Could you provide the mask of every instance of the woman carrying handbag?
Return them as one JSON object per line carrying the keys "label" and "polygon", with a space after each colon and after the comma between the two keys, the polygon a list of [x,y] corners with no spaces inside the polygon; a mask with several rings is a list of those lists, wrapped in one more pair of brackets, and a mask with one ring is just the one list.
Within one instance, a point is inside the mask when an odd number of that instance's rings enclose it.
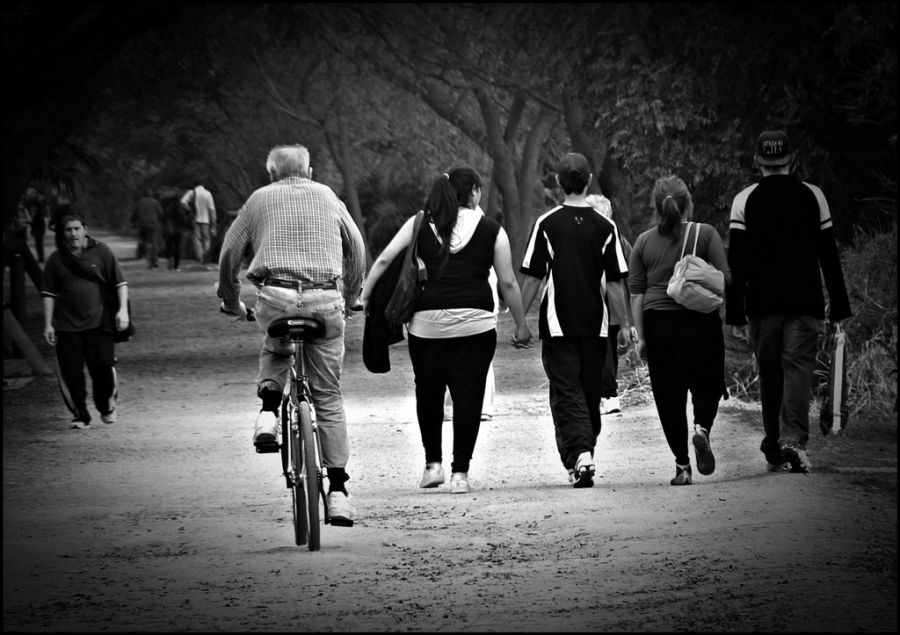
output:
{"label": "woman carrying handbag", "polygon": [[482,190],[482,179],[472,168],[461,167],[439,176],[434,182],[423,210],[424,216],[419,232],[413,236],[415,217],[408,219],[374,262],[363,287],[360,300],[367,309],[371,290],[392,261],[412,245],[426,270],[424,286],[416,297],[412,316],[406,324],[415,381],[417,417],[425,453],[425,469],[419,486],[425,488],[437,487],[446,481],[443,468],[442,435],[444,394],[449,389],[453,401],[453,458],[451,469],[450,489],[453,494],[470,492],[468,472],[480,425],[482,403],[487,375],[495,352],[497,339],[497,313],[489,280],[491,266],[496,270],[499,287],[516,325],[513,344],[520,347],[530,346],[532,335],[527,325],[519,287],[513,270],[508,236],[499,223],[486,217],[478,206]]}
{"label": "woman carrying handbag", "polygon": [[[687,393],[692,395],[694,432],[692,436],[698,471],[704,475],[713,474],[715,462],[709,439],[721,396],[727,396],[724,379],[724,339],[719,311],[692,310],[679,303],[667,291],[677,264],[685,251],[684,247],[693,207],[690,192],[682,179],[673,176],[657,180],[652,192],[652,202],[658,218],[658,225],[642,233],[635,241],[630,259],[628,280],[638,353],[647,359],[652,390],[659,418],[668,444],[675,458],[676,473],[670,485],[688,485],[692,483],[692,472],[688,448]],[[692,223],[691,243],[697,236],[693,254],[722,272],[725,285],[730,283],[730,272],[723,243],[715,228],[703,223]]]}

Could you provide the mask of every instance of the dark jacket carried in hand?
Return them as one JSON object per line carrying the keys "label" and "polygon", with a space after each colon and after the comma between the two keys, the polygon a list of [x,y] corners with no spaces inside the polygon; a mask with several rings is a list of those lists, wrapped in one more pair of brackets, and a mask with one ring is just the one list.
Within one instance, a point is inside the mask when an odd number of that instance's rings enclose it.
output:
{"label": "dark jacket carried in hand", "polygon": [[387,373],[390,369],[389,346],[403,340],[403,326],[389,322],[384,315],[384,310],[397,282],[400,270],[405,260],[405,250],[396,256],[372,289],[369,298],[363,336],[363,359],[366,369],[373,373]]}

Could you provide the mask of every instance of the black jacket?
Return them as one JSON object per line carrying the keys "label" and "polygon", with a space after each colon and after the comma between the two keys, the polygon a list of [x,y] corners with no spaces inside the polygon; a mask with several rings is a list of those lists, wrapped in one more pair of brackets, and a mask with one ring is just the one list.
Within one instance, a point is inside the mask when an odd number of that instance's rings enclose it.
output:
{"label": "black jacket", "polygon": [[384,315],[384,310],[396,285],[400,270],[405,260],[406,250],[397,255],[376,283],[370,293],[365,321],[362,348],[364,365],[371,373],[387,373],[390,369],[389,346],[403,340],[403,326],[389,322]]}

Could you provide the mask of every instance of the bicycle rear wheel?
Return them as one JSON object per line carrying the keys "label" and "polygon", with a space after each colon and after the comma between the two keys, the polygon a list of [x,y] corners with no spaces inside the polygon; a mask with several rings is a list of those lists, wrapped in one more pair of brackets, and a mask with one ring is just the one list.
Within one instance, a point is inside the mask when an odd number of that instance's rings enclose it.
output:
{"label": "bicycle rear wheel", "polygon": [[305,501],[307,505],[306,516],[308,520],[308,547],[310,551],[319,550],[320,546],[319,484],[319,476],[316,458],[316,447],[309,404],[302,400],[297,407],[298,420],[300,436],[303,453],[303,483],[306,489]]}
{"label": "bicycle rear wheel", "polygon": [[299,411],[291,404],[290,399],[286,399],[285,404],[287,438],[283,445],[289,445],[289,468],[290,472],[289,485],[292,495],[292,512],[296,546],[307,544],[309,536],[308,531],[307,505],[304,472],[304,465],[300,432]]}

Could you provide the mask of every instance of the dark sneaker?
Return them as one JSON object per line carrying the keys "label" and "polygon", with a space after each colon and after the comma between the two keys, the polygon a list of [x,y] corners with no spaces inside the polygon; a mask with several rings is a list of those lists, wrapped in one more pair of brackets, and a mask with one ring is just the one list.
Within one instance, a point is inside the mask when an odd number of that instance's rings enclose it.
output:
{"label": "dark sneaker", "polygon": [[593,478],[595,471],[595,466],[590,452],[585,451],[580,454],[573,472],[571,476],[572,483],[574,488],[587,488],[594,486]]}
{"label": "dark sneaker", "polygon": [[766,465],[768,473],[769,472],[775,473],[788,471],[791,466],[789,462],[783,460],[779,463],[773,463],[767,460]]}
{"label": "dark sneaker", "polygon": [[703,475],[711,475],[715,470],[716,462],[709,441],[709,432],[700,426],[695,425],[692,440],[695,450],[695,454],[698,471]]}
{"label": "dark sneaker", "polygon": [[117,416],[115,408],[114,408],[107,413],[101,415],[101,420],[106,424],[114,424],[117,420]]}
{"label": "dark sneaker", "polygon": [[684,485],[688,485],[692,484],[692,473],[690,465],[684,466],[680,466],[676,464],[676,474],[674,478],[670,480],[670,484],[674,486]]}
{"label": "dark sneaker", "polygon": [[781,448],[782,454],[791,467],[790,471],[794,473],[809,473],[811,470],[811,465],[808,458],[806,450],[798,447],[792,443],[782,443]]}

